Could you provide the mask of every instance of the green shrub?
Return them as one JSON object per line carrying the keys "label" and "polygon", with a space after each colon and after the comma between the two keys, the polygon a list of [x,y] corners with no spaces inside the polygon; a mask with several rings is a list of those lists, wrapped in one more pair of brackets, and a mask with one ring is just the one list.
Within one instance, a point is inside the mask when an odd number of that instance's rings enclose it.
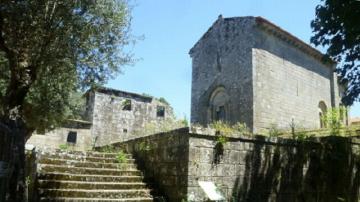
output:
{"label": "green shrub", "polygon": [[241,123],[240,122],[236,123],[234,126],[233,124],[233,129],[239,133],[246,136],[248,135],[252,135],[251,134],[250,130],[245,123]]}
{"label": "green shrub", "polygon": [[269,128],[268,133],[269,137],[277,137],[281,135],[282,133],[281,131],[276,124],[271,124]]}
{"label": "green shrub", "polygon": [[59,147],[60,150],[68,150],[69,148],[70,147],[66,144],[60,144]]}
{"label": "green shrub", "polygon": [[100,149],[99,151],[101,152],[108,153],[113,153],[117,150],[116,149],[113,145],[107,145],[101,148]]}
{"label": "green shrub", "polygon": [[116,156],[116,161],[121,164],[122,163],[126,163],[127,161],[126,154],[121,150],[119,150]]}
{"label": "green shrub", "polygon": [[164,104],[169,105],[170,105],[168,101],[166,99],[162,97],[161,97],[157,100],[160,100],[158,101]]}
{"label": "green shrub", "polygon": [[298,140],[302,141],[308,138],[308,137],[305,131],[298,131],[300,132],[295,132],[295,138]]}
{"label": "green shrub", "polygon": [[143,143],[142,141],[139,145],[139,151],[141,152],[150,151],[151,150],[151,146],[147,144],[147,143],[143,141]]}
{"label": "green shrub", "polygon": [[234,128],[233,128],[229,125],[224,122],[220,121],[216,121],[216,122],[211,123],[209,126],[215,130],[217,134],[224,136],[228,136],[234,133],[235,132]]}
{"label": "green shrub", "polygon": [[230,125],[224,122],[220,121],[217,121],[210,124],[209,127],[215,130],[216,132],[222,134],[220,135],[228,136],[232,135],[236,133],[243,135],[251,135],[251,133],[249,129],[246,125],[245,123],[241,123],[239,122],[233,125]]}
{"label": "green shrub", "polygon": [[324,124],[326,128],[328,128],[330,131],[330,135],[340,135],[340,130],[343,126],[343,120],[341,120],[344,112],[346,112],[346,108],[344,107],[340,107],[338,108],[332,108],[326,111],[326,113],[322,116],[322,120],[321,120]]}

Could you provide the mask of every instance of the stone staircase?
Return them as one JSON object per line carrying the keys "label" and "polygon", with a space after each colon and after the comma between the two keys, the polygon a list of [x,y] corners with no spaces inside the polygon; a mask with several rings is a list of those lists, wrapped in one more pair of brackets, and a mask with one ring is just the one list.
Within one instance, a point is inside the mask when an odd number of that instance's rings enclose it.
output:
{"label": "stone staircase", "polygon": [[90,202],[115,201],[119,202],[123,201],[134,202],[149,202],[154,200],[149,189],[143,181],[142,173],[137,169],[131,156],[126,153],[126,161],[120,163],[117,159],[117,153],[84,152],[55,150],[40,153],[38,168],[38,190],[40,201],[54,201],[75,202],[83,201]]}

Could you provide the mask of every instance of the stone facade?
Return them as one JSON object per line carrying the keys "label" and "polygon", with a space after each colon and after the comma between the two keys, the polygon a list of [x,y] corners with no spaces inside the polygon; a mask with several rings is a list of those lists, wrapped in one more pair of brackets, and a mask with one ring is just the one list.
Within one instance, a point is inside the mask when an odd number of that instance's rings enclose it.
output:
{"label": "stone facade", "polygon": [[[88,150],[95,146],[107,145],[115,142],[124,141],[134,138],[149,135],[150,132],[159,132],[152,128],[157,128],[163,123],[176,123],[172,108],[166,103],[152,97],[137,94],[103,87],[90,90],[85,94],[87,102],[86,101],[85,121],[70,121],[62,127],[56,129],[43,134],[33,134],[31,138],[27,141],[27,144],[32,144],[40,148],[59,148],[61,145],[66,144],[70,145],[70,149],[84,151]],[[76,143],[68,143],[68,137],[70,132],[76,133],[77,139]],[[172,129],[177,126],[175,124],[168,127]],[[145,130],[151,128],[147,131]]]}
{"label": "stone facade", "polygon": [[147,124],[151,123],[157,125],[168,119],[174,119],[173,110],[169,105],[156,99],[151,97],[108,88],[98,88],[87,92],[87,103],[86,118],[92,123],[91,134],[97,146],[104,145],[116,142],[123,141],[137,137],[148,135],[144,132],[140,133],[136,132],[146,127]]}
{"label": "stone facade", "polygon": [[214,132],[195,130],[191,132],[186,127],[175,131],[139,138],[116,144],[114,145],[130,152],[144,171],[146,177],[150,178],[151,183],[156,185],[155,189],[160,190],[169,201],[208,201],[206,195],[199,185],[199,181],[212,181],[228,201],[249,201],[253,202],[274,201],[325,201],[329,202],[341,200],[355,202],[360,199],[360,137],[351,137],[347,138],[334,136],[318,138],[311,138],[304,141],[299,141],[291,139],[275,138],[270,138],[262,136],[254,136],[248,137],[237,135],[228,138],[228,142],[223,143],[222,153],[216,148],[219,143]]}
{"label": "stone facade", "polygon": [[[52,148],[52,149],[61,147],[61,145],[67,145],[68,148],[72,150],[84,151],[92,149],[93,145],[93,139],[91,133],[91,124],[90,122],[75,120],[70,120],[65,123],[63,127],[58,128],[48,132],[44,134],[40,134],[34,133],[29,139],[26,143],[27,144],[33,145],[41,149]],[[68,136],[75,136],[77,137],[75,139]]]}
{"label": "stone facade", "polygon": [[330,60],[326,60],[321,53],[275,25],[260,17],[246,17],[224,18],[220,17],[194,46],[190,51],[192,62],[192,81],[191,122],[205,125],[215,120],[224,120],[231,123],[240,122],[246,123],[254,132],[258,132],[269,127],[270,125],[275,124],[283,128],[293,122],[306,128],[320,128],[320,122],[319,114],[324,113],[319,106],[321,102],[325,106],[325,110],[340,105],[340,91],[334,69],[336,64]]}

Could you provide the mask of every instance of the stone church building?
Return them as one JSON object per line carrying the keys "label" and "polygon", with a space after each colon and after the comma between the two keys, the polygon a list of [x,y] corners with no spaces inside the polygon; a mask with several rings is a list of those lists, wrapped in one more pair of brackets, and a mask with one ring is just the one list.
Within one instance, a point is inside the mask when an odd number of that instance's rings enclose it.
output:
{"label": "stone church building", "polygon": [[192,85],[191,108],[191,122],[205,125],[217,120],[223,120],[230,123],[243,122],[254,132],[258,132],[274,124],[281,128],[288,128],[289,124],[293,122],[306,128],[317,128],[322,127],[321,117],[329,108],[341,105],[341,95],[342,87],[339,87],[336,74],[334,72],[336,65],[333,61],[325,58],[323,54],[291,34],[265,19],[258,17],[244,17],[224,18],[220,16],[202,37],[191,49],[189,53],[192,59]]}

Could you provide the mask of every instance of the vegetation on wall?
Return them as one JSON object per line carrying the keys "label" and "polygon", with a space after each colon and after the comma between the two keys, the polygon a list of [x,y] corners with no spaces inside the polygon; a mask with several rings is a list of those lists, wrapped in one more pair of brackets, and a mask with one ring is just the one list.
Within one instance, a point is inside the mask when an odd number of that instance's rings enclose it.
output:
{"label": "vegetation on wall", "polygon": [[160,97],[158,100],[162,103],[168,105],[170,105],[168,101],[163,97]]}
{"label": "vegetation on wall", "polygon": [[212,123],[208,125],[208,127],[215,130],[216,132],[217,133],[218,133],[225,136],[232,136],[235,134],[245,135],[246,136],[251,135],[251,133],[249,129],[246,125],[245,123],[241,123],[239,122],[233,125],[231,125],[225,122],[221,121],[217,121]]}
{"label": "vegetation on wall", "polygon": [[233,125],[231,125],[225,122],[221,121],[217,121],[210,124],[209,123],[209,128],[214,129],[215,131],[215,138],[214,156],[213,163],[215,164],[219,164],[224,154],[224,148],[230,137],[234,136],[236,134],[244,135],[248,135],[251,133],[250,132],[246,125],[242,123],[237,123]]}
{"label": "vegetation on wall", "polygon": [[341,114],[344,113],[344,108],[342,107],[338,108],[332,108],[330,109],[323,115],[322,120],[324,123],[325,127],[329,130],[331,136],[332,135],[340,135],[340,130],[344,125],[343,121],[341,118]]}

